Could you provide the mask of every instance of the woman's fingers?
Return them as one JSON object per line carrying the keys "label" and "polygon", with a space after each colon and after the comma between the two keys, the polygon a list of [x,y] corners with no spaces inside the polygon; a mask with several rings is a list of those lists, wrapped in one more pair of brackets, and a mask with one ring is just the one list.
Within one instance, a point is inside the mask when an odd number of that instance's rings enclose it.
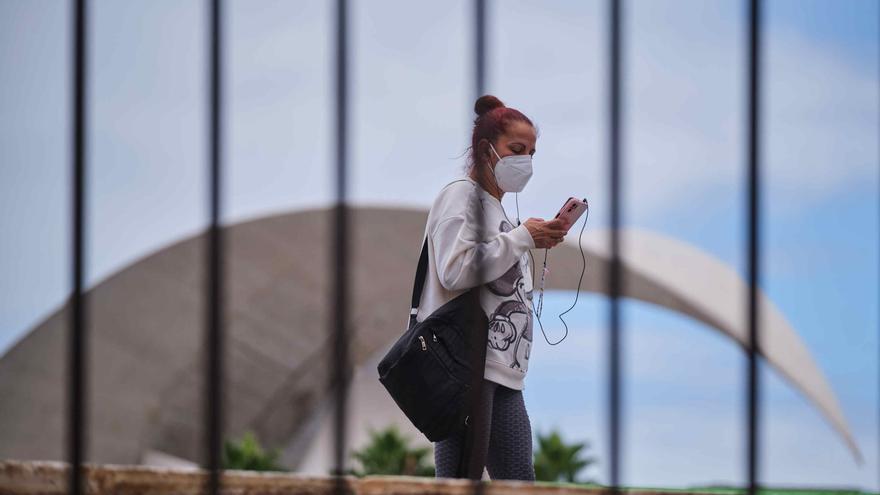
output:
{"label": "woman's fingers", "polygon": [[566,232],[562,231],[555,231],[550,233],[550,238],[555,242],[561,242],[564,238]]}
{"label": "woman's fingers", "polygon": [[556,218],[554,219],[549,221],[545,223],[545,226],[550,229],[555,230],[560,230],[564,229],[564,220],[560,218]]}
{"label": "woman's fingers", "polygon": [[538,218],[529,218],[526,223],[535,241],[536,247],[541,248],[550,248],[554,247],[563,241],[564,237],[568,231],[561,219],[556,219],[546,222]]}
{"label": "woman's fingers", "polygon": [[550,227],[549,224],[545,224],[545,228],[548,233],[553,236],[558,236],[562,235],[563,236],[567,233],[567,229],[559,227]]}
{"label": "woman's fingers", "polygon": [[568,230],[562,219],[555,219],[548,221],[533,217],[526,220],[526,225],[535,240],[536,247],[543,248],[549,248],[554,247],[563,240]]}

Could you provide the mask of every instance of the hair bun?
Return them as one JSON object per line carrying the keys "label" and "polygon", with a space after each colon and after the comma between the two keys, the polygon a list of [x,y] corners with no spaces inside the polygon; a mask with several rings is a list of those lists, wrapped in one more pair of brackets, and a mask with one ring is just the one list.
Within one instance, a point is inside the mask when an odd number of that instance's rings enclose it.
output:
{"label": "hair bun", "polygon": [[483,95],[476,100],[474,108],[475,113],[479,116],[481,116],[486,113],[497,108],[506,106],[498,98],[492,95]]}

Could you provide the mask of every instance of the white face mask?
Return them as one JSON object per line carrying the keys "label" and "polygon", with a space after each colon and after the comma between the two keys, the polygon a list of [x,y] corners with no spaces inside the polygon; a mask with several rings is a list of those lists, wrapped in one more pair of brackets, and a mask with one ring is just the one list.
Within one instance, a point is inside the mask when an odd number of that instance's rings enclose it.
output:
{"label": "white face mask", "polygon": [[509,155],[502,158],[498,154],[493,145],[489,143],[492,150],[499,159],[494,169],[494,173],[498,187],[505,192],[519,192],[523,190],[532,175],[532,159],[531,155]]}

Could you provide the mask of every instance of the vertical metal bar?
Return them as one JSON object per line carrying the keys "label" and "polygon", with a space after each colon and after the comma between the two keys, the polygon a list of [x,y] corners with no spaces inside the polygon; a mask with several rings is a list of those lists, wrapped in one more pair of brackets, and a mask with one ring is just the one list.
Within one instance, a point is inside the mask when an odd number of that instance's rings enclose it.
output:
{"label": "vertical metal bar", "polygon": [[347,0],[337,0],[335,25],[336,39],[336,117],[335,121],[336,153],[336,164],[335,177],[336,183],[334,217],[334,255],[331,259],[330,271],[333,275],[333,286],[328,308],[332,308],[334,367],[331,378],[331,388],[334,392],[334,432],[336,493],[345,493],[346,486],[342,477],[345,469],[345,452],[347,432],[346,425],[349,378],[349,358],[347,321],[348,313],[348,214],[346,201],[347,179],[348,70],[347,21],[348,9]]}
{"label": "vertical metal bar", "polygon": [[[485,487],[481,480],[485,466],[480,466],[474,450],[475,446],[474,438],[482,434],[476,429],[486,424],[486,412],[477,406],[470,414],[470,425],[465,429],[459,461],[460,474],[472,481],[473,495],[479,495],[483,493]],[[487,44],[486,31],[487,27],[486,0],[474,0],[473,22],[474,36],[474,75],[475,91],[474,100],[485,94],[486,78],[486,56]],[[485,235],[483,210],[474,212],[477,221],[476,230],[478,239],[483,239]],[[485,369],[475,369],[471,371],[480,375],[472,377],[472,385],[484,379]],[[476,267],[477,280],[482,281],[484,276],[482,260],[478,260]],[[482,385],[474,385],[473,391],[474,395],[482,395]],[[469,208],[482,207],[482,201],[475,203],[470,203]],[[472,321],[479,321],[482,315],[475,315]],[[482,312],[481,308],[477,307],[473,311]],[[474,349],[478,354],[482,349]],[[483,290],[476,287],[477,291]]]}
{"label": "vertical metal bar", "polygon": [[487,24],[486,19],[486,0],[475,0],[474,5],[475,9],[474,14],[475,58],[475,90],[476,94],[475,99],[484,94],[486,86],[485,56],[486,52],[486,28]]}
{"label": "vertical metal bar", "polygon": [[747,238],[748,260],[748,322],[749,326],[747,416],[747,466],[748,494],[756,495],[758,490],[759,444],[759,432],[758,413],[760,396],[759,391],[758,361],[760,351],[758,321],[759,323],[758,290],[760,283],[760,205],[759,201],[760,183],[759,167],[760,151],[759,145],[760,131],[760,56],[761,0],[749,0],[748,73],[748,231]]}
{"label": "vertical metal bar", "polygon": [[206,455],[208,475],[208,494],[218,494],[220,489],[221,449],[224,416],[223,405],[223,323],[222,316],[224,283],[223,262],[223,234],[220,224],[221,219],[222,123],[222,89],[221,84],[222,64],[222,0],[208,0],[209,18],[209,61],[208,65],[209,85],[209,179],[210,183],[209,200],[210,222],[207,241],[206,292],[206,364],[204,416],[207,429],[206,442]]}
{"label": "vertical metal bar", "polygon": [[86,85],[87,63],[87,0],[75,0],[73,4],[73,51],[72,84],[73,94],[72,137],[72,267],[72,291],[69,304],[70,310],[69,369],[68,394],[67,401],[70,414],[67,433],[68,455],[70,466],[69,493],[76,495],[84,492],[82,466],[86,450],[86,429],[87,369],[87,296],[83,292],[84,283],[85,237],[85,203],[87,99]]}
{"label": "vertical metal bar", "polygon": [[[473,495],[481,495],[484,491],[485,487],[481,480],[484,466],[480,466],[474,454],[475,443],[474,438],[482,434],[476,429],[486,424],[486,412],[477,406],[472,410],[470,426],[466,430],[462,444],[460,463],[467,479],[472,480]],[[473,101],[485,94],[486,89],[487,15],[487,0],[474,0],[473,24],[474,34],[474,72],[475,94]],[[484,214],[482,210],[475,212],[477,239],[485,238]],[[477,264],[476,270],[477,280],[482,281],[484,267],[481,259]],[[473,369],[472,372],[480,374],[479,380],[483,380],[484,369]],[[482,386],[475,386],[473,394],[482,395]],[[479,317],[474,316],[474,321],[479,321]],[[469,207],[477,207],[472,202]],[[474,311],[483,311],[480,307]],[[477,376],[471,378],[477,381]],[[473,350],[479,353],[480,349]]]}
{"label": "vertical metal bar", "polygon": [[621,336],[622,330],[619,299],[622,290],[619,235],[622,214],[621,201],[621,183],[622,179],[621,166],[621,117],[622,95],[621,87],[622,47],[622,0],[609,0],[608,52],[609,62],[609,146],[610,234],[611,254],[608,282],[609,306],[609,397],[609,463],[610,471],[609,482],[612,493],[618,493],[620,481],[621,440],[621,374],[622,362]]}

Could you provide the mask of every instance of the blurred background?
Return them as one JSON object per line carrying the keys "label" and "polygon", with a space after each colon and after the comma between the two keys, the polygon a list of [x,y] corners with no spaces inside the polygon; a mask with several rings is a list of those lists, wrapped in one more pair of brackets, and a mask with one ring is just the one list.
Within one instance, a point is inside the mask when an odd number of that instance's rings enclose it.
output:
{"label": "blurred background", "polygon": [[[207,13],[201,0],[94,0],[90,5],[86,279],[93,311],[87,461],[107,463],[175,465],[199,464],[200,427],[203,251],[199,236],[207,225]],[[880,202],[880,3],[875,0],[769,0],[764,3],[762,289],[805,344],[836,395],[864,462],[860,463],[813,405],[772,369],[762,365],[761,483],[776,486],[835,487],[880,492],[878,350]],[[333,464],[321,417],[329,404],[318,391],[327,371],[329,218],[325,210],[334,202],[333,13],[331,2],[312,0],[231,0],[225,7],[223,224],[237,229],[229,237],[227,416],[227,462],[258,444],[279,454],[269,467],[325,475]],[[65,323],[62,309],[70,288],[70,14],[68,3],[51,0],[0,0],[0,410],[0,458],[64,460]],[[729,0],[628,1],[624,20],[623,227],[647,230],[688,243],[746,277],[746,12],[744,2]],[[462,173],[473,117],[473,9],[469,1],[351,1],[349,194],[352,206],[367,211],[352,218],[357,240],[405,221],[416,237],[388,238],[389,249],[408,257],[373,269],[402,273],[404,288],[373,288],[395,312],[374,326],[403,325],[423,222],[397,212],[426,211],[442,186]],[[497,0],[487,3],[486,91],[529,116],[540,128],[533,179],[518,198],[521,218],[552,216],[568,196],[587,197],[592,205],[587,231],[608,227],[606,26],[605,2]],[[744,484],[746,355],[730,338],[693,319],[647,303],[625,300],[622,483],[631,486],[676,487]],[[584,292],[568,319],[572,333],[555,348],[536,335],[524,396],[533,427],[546,451],[554,439],[575,448],[572,480],[607,482],[606,297]],[[351,403],[351,469],[368,472],[369,447],[406,437],[427,468],[432,459],[424,436],[385,430],[390,424],[364,422],[372,403],[356,399]],[[394,342],[366,332],[353,346],[359,373],[374,372],[375,353]],[[553,316],[571,305],[573,290],[548,292],[544,314]],[[367,315],[367,301],[353,310],[353,333]],[[551,340],[563,331],[556,319],[544,317]],[[370,292],[367,281],[353,281],[354,291]],[[509,215],[516,210],[511,194],[503,199]]]}

